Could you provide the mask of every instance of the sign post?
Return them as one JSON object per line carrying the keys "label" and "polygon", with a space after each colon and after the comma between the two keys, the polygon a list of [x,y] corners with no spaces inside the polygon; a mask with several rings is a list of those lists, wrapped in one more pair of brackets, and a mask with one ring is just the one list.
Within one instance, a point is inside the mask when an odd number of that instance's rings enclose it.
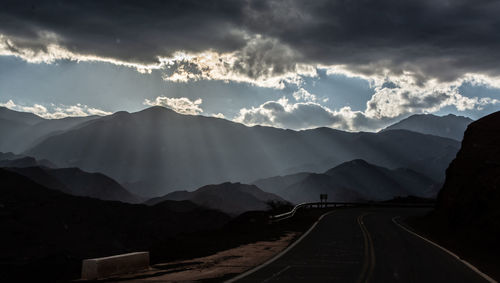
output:
{"label": "sign post", "polygon": [[[320,194],[320,201],[322,204],[322,206],[326,207],[326,203],[328,198],[328,195],[326,194]],[[323,202],[325,203],[323,206]]]}

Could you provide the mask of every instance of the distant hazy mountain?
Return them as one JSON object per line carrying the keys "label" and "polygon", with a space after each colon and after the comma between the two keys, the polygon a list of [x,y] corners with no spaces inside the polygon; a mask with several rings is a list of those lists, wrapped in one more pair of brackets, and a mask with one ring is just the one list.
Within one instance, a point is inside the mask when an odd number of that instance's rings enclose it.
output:
{"label": "distant hazy mountain", "polygon": [[167,246],[175,235],[203,230],[211,230],[220,228],[230,220],[229,216],[221,212],[204,208],[187,201],[166,201],[154,206],[129,204],[113,201],[104,201],[91,198],[71,196],[58,191],[49,189],[27,178],[16,173],[0,169],[0,234],[3,238],[0,242],[0,273],[6,281],[20,281],[28,277],[28,282],[37,281],[60,281],[65,282],[76,277],[80,273],[81,261],[86,258],[92,258],[143,250],[152,250],[156,247]]}
{"label": "distant hazy mountain", "polygon": [[266,191],[275,193],[286,199],[296,203],[311,201],[319,201],[319,194],[328,193],[330,201],[384,200],[391,199],[398,196],[406,196],[433,197],[436,193],[435,181],[424,175],[416,172],[410,169],[398,169],[392,170],[371,164],[363,160],[356,159],[342,164],[325,172],[324,174],[308,173],[304,173],[279,177],[275,177],[259,180],[253,183]]}
{"label": "distant hazy mountain", "polygon": [[464,132],[467,127],[473,120],[467,117],[458,116],[451,114],[444,116],[438,116],[431,114],[419,114],[417,115],[413,115],[384,129],[383,131],[400,129],[439,136],[450,138],[460,141],[462,140]]}
{"label": "distant hazy mountain", "polygon": [[25,157],[22,155],[18,155],[11,152],[0,152],[0,160],[10,160]]}
{"label": "distant hazy mountain", "polygon": [[99,116],[77,117],[71,117],[60,119],[45,119],[31,113],[20,112],[11,110],[4,107],[0,107],[0,151],[8,151],[16,153],[20,153],[33,146],[44,138],[59,132],[67,130],[80,124],[97,118]]}
{"label": "distant hazy mountain", "polygon": [[[158,196],[179,189],[193,189],[207,184],[222,183],[227,181],[250,182],[259,178],[280,175],[293,165],[314,164],[327,158],[332,162],[316,169],[325,170],[346,161],[358,158],[389,168],[405,167],[415,169],[431,169],[425,174],[440,179],[444,179],[444,171],[459,147],[459,141],[401,130],[378,133],[351,133],[325,128],[301,131],[286,130],[268,127],[249,127],[221,119],[200,116],[182,115],[163,107],[154,107],[135,113],[120,112],[85,123],[78,127],[47,138],[26,153],[31,156],[50,160],[60,167],[78,167],[91,172],[101,172],[116,179],[134,193],[145,196]],[[420,168],[422,163],[437,163],[432,167]]]}
{"label": "distant hazy mountain", "polygon": [[372,200],[383,200],[391,198],[395,196],[405,196],[410,195],[424,197],[436,196],[436,191],[430,193],[429,189],[432,189],[435,181],[426,176],[411,169],[401,168],[390,170],[386,168],[374,165],[362,160],[354,160],[342,164],[325,172],[325,174],[333,178],[339,186],[355,188],[356,192],[363,196],[364,198]]}
{"label": "distant hazy mountain", "polygon": [[282,189],[302,181],[314,173],[304,172],[293,174],[282,176],[277,176],[256,180],[253,184],[267,192],[278,192],[281,194]]}
{"label": "distant hazy mountain", "polygon": [[13,167],[3,168],[6,170],[20,174],[45,187],[57,190],[76,196],[85,196],[105,200],[113,200],[131,203],[138,203],[142,199],[134,195],[129,192],[114,180],[100,173],[88,173],[76,168],[68,168],[54,169],[36,166],[38,167]]}
{"label": "distant hazy mountain", "polygon": [[0,151],[0,167],[26,167],[41,166],[51,168],[55,168],[56,166],[49,161],[44,159],[45,160],[36,160],[36,159],[32,157],[19,155],[15,155],[11,153],[1,153]]}
{"label": "distant hazy mountain", "polygon": [[287,202],[283,199],[275,194],[265,192],[253,185],[249,185],[238,183],[232,183],[226,182],[226,183],[215,185],[208,185],[191,192],[185,191],[176,191],[168,194],[162,197],[154,198],[147,201],[146,204],[153,205],[161,202],[165,200],[188,200],[205,207],[219,210],[232,215],[237,215],[247,211],[264,210],[270,209],[267,203],[271,201],[276,202]]}
{"label": "distant hazy mountain", "polygon": [[124,202],[135,203],[141,202],[142,198],[134,195],[129,192],[114,180],[100,173],[91,173],[85,172],[77,168],[65,168],[57,169],[49,160],[38,160],[32,157],[28,156],[0,152],[0,167],[5,169],[22,175],[48,188],[58,190],[76,196],[86,196],[106,200],[115,200]]}
{"label": "distant hazy mountain", "polygon": [[34,114],[25,112],[20,112],[8,109],[8,108],[0,106],[0,119],[6,121],[11,121],[24,124],[27,125],[34,125],[38,123],[43,121],[44,119]]}

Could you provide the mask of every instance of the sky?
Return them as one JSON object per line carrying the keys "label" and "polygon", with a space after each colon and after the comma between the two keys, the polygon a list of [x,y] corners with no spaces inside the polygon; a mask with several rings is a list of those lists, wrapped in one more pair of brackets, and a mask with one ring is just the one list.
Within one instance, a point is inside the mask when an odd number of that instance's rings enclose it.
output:
{"label": "sky", "polygon": [[413,114],[432,113],[439,115],[456,114],[476,119],[500,109],[500,1],[432,0],[307,0],[256,0],[112,1],[87,0],[63,1],[17,1],[1,0],[0,5],[0,105],[14,110],[31,112],[46,118],[91,115],[106,115],[123,110],[132,112],[156,105],[170,108],[182,114],[212,116],[250,125],[263,125],[294,129],[305,129],[325,126],[348,131],[375,131]]}

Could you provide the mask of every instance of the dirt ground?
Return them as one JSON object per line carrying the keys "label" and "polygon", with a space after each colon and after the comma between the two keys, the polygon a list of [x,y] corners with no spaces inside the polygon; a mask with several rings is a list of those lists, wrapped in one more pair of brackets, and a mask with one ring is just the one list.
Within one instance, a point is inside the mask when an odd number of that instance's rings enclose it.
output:
{"label": "dirt ground", "polygon": [[116,278],[109,279],[109,281],[132,282],[157,281],[163,282],[208,281],[217,281],[231,277],[233,275],[239,274],[265,262],[286,248],[292,241],[298,237],[299,232],[289,232],[278,240],[274,241],[261,241],[241,246],[204,257],[158,264],[152,266],[150,270],[134,274],[130,274]]}

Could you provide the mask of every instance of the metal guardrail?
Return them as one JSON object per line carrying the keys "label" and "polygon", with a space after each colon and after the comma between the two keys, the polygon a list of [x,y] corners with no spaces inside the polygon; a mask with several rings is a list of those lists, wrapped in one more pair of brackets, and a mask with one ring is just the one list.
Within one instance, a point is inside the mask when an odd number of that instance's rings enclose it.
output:
{"label": "metal guardrail", "polygon": [[379,202],[307,202],[296,205],[291,211],[284,213],[270,216],[270,220],[273,222],[277,222],[283,220],[293,217],[299,209],[325,208],[348,207],[374,206],[377,207],[428,207],[430,208],[435,207],[435,203],[401,203]]}

